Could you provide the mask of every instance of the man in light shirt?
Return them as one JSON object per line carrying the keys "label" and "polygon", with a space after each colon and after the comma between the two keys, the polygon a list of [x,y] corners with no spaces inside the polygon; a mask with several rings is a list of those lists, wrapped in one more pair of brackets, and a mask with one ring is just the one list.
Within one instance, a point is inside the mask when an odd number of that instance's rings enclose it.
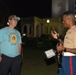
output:
{"label": "man in light shirt", "polygon": [[[58,41],[60,41],[60,45],[56,45],[56,47],[58,52],[62,51],[62,56],[63,54],[62,59],[62,67],[59,73],[59,75],[76,75],[76,30],[75,21],[75,17],[74,13],[70,11],[66,11],[65,13],[64,11],[62,18],[62,22],[64,26],[64,27],[68,28],[68,32],[67,30],[66,34],[64,38],[64,40],[63,44],[61,40]],[[55,39],[59,39],[57,37],[57,34],[55,30],[54,33],[52,31],[52,35]]]}
{"label": "man in light shirt", "polygon": [[9,16],[8,20],[8,24],[7,22],[8,26],[1,29],[0,30],[0,75],[6,75],[10,74],[8,73],[10,69],[12,75],[20,75],[21,61],[22,63],[21,52],[21,42],[22,44],[20,32],[14,28],[16,27],[18,22],[20,19],[20,18],[15,15],[10,15],[12,16]]}

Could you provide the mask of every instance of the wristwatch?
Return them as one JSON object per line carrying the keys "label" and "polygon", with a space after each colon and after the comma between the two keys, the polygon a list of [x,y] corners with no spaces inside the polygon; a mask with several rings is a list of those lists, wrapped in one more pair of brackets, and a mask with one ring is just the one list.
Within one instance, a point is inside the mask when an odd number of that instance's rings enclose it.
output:
{"label": "wristwatch", "polygon": [[66,48],[64,48],[64,52],[66,52]]}

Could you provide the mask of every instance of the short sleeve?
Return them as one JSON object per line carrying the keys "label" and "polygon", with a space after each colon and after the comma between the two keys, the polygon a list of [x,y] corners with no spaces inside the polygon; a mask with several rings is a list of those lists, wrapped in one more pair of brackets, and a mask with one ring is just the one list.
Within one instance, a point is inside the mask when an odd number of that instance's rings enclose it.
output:
{"label": "short sleeve", "polygon": [[0,42],[2,42],[2,30],[0,30]]}
{"label": "short sleeve", "polygon": [[21,44],[22,43],[21,36],[20,32],[18,32],[18,43]]}
{"label": "short sleeve", "polygon": [[76,33],[75,31],[74,38],[74,42],[73,40],[74,44],[75,49],[76,47]]}
{"label": "short sleeve", "polygon": [[1,48],[2,36],[2,31],[0,29],[0,56],[1,54]]}

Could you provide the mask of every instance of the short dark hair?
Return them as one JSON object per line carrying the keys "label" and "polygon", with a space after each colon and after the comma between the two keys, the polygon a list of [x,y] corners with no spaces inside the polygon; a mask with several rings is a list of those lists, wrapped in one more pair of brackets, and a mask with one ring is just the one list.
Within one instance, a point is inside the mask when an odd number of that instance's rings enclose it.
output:
{"label": "short dark hair", "polygon": [[65,15],[75,15],[74,12],[70,11],[66,11],[62,14]]}
{"label": "short dark hair", "polygon": [[66,11],[62,14],[61,21],[62,23],[62,19],[64,15],[68,15],[66,16],[72,15],[74,19],[75,17],[75,13],[71,11]]}

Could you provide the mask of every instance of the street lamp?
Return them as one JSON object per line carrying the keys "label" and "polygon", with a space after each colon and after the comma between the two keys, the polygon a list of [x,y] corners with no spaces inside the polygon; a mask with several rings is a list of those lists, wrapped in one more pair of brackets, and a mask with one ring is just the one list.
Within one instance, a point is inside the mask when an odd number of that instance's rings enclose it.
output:
{"label": "street lamp", "polygon": [[25,32],[23,35],[24,36],[26,36]]}
{"label": "street lamp", "polygon": [[50,21],[51,20],[47,19],[47,34],[49,34],[50,30],[50,29],[49,25]]}
{"label": "street lamp", "polygon": [[51,20],[47,19],[47,23],[51,22],[49,21]]}

